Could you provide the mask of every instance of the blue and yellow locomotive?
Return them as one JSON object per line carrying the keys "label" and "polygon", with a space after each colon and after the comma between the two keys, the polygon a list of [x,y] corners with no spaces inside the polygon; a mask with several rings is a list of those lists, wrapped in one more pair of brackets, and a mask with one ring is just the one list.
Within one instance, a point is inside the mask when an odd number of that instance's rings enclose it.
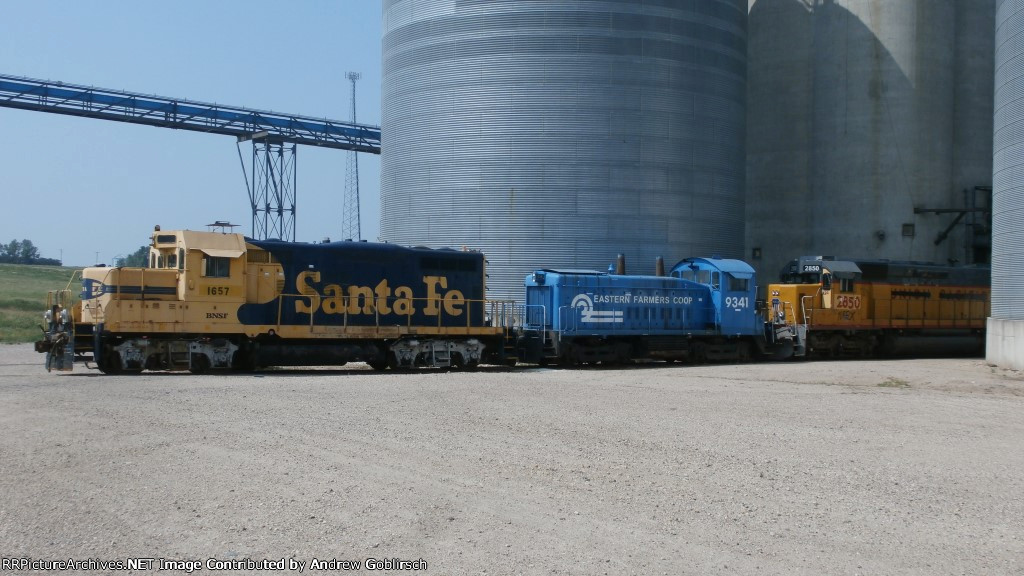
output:
{"label": "blue and yellow locomotive", "polygon": [[[150,370],[193,370],[272,366],[342,365],[356,360],[376,368],[426,366],[473,366],[481,362],[505,363],[506,320],[510,318],[511,302],[485,302],[485,259],[480,252],[423,249],[359,242],[308,244],[250,240],[239,234],[187,231],[162,231],[157,228],[152,235],[148,267],[95,267],[83,269],[81,301],[71,306],[68,296],[53,298],[48,315],[47,337],[36,348],[48,353],[47,366],[70,370],[70,355],[94,362],[100,370],[110,373]],[[70,309],[73,322],[66,321]]]}

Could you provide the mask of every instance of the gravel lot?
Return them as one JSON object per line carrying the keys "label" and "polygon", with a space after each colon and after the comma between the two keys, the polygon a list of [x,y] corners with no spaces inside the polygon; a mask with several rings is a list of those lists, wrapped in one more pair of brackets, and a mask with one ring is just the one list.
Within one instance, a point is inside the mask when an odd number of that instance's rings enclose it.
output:
{"label": "gravel lot", "polygon": [[0,346],[0,557],[53,560],[146,557],[202,561],[198,574],[255,573],[210,570],[205,561],[291,558],[306,565],[304,573],[380,573],[367,571],[310,570],[310,560],[423,559],[427,571],[389,571],[395,574],[1024,574],[1024,377],[989,367],[981,359],[813,362],[695,366],[646,365],[625,369],[486,369],[475,372],[374,373],[361,365],[338,370],[271,371],[252,375],[147,374],[113,378],[76,367],[74,374],[47,374],[30,346]]}

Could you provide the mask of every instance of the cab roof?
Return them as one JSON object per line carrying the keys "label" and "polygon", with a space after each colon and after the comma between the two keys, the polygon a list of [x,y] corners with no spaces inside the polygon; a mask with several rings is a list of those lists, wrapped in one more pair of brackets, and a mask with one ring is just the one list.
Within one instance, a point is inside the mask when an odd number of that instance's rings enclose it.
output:
{"label": "cab roof", "polygon": [[738,278],[750,278],[754,273],[754,269],[744,261],[735,259],[726,259],[714,257],[709,258],[701,257],[684,258],[671,269],[674,271],[690,264],[703,264],[707,266],[732,275]]}

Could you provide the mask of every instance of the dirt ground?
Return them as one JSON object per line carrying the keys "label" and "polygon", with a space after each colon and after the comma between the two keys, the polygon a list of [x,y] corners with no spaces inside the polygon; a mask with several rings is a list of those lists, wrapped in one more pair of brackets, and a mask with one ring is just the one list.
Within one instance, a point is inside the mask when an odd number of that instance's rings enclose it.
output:
{"label": "dirt ground", "polygon": [[[112,378],[77,366],[74,374],[47,374],[31,346],[0,346],[0,557],[5,559],[125,561],[130,558],[155,558],[152,568],[134,573],[157,573],[159,558],[200,562],[195,573],[256,574],[259,560],[302,562],[305,574],[380,573],[367,559],[423,560],[426,570],[389,570],[393,574],[669,574],[1024,574],[1024,376],[989,367],[980,359],[812,362],[694,366],[655,364],[622,369],[485,369],[475,372],[374,373],[360,365],[348,369],[272,371],[247,375],[148,374]],[[360,571],[310,561],[358,560]],[[45,573],[8,566],[7,573]]]}

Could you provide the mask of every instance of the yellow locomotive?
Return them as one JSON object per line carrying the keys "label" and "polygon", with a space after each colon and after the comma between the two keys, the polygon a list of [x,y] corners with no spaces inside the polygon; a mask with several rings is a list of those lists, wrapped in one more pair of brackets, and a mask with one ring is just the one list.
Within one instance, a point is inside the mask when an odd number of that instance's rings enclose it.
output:
{"label": "yellow locomotive", "polygon": [[770,311],[776,326],[782,326],[795,335],[793,356],[864,356],[901,354],[910,352],[921,354],[971,354],[983,350],[986,321],[990,311],[990,273],[988,268],[943,266],[929,263],[876,260],[840,260],[819,256],[794,259],[782,271],[781,282],[768,285]]}
{"label": "yellow locomotive", "polygon": [[47,367],[69,371],[73,358],[94,362],[100,370],[110,373],[150,370],[193,370],[271,366],[339,365],[362,360],[375,368],[425,366],[472,366],[481,362],[506,363],[506,322],[511,320],[512,302],[485,301],[485,260],[481,252],[414,248],[363,242],[309,244],[247,239],[240,234],[191,231],[161,231],[158,226],[152,235],[148,267],[94,267],[83,269],[81,301],[71,306],[68,292],[52,294],[48,307],[46,337],[36,348],[48,354]]}

